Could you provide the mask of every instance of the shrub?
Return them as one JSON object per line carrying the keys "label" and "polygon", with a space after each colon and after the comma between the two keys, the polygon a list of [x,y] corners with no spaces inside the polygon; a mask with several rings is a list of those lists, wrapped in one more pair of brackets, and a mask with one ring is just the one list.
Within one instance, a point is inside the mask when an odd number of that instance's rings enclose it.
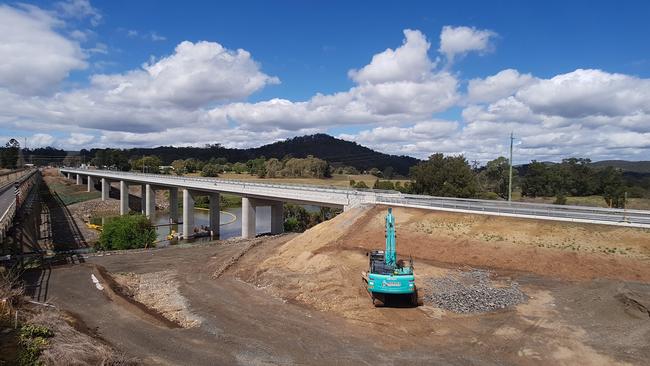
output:
{"label": "shrub", "polygon": [[114,218],[110,220],[104,225],[98,244],[98,248],[104,250],[117,250],[147,247],[153,244],[156,239],[156,232],[150,221],[145,216],[138,214],[126,215]]}
{"label": "shrub", "polygon": [[42,350],[48,346],[48,338],[51,338],[54,334],[49,328],[42,326],[30,324],[21,327],[19,336],[20,342],[19,365],[41,365],[43,364],[39,359]]}
{"label": "shrub", "polygon": [[215,164],[214,164],[209,163],[204,165],[202,170],[201,172],[201,176],[206,177],[218,177],[220,171],[220,167]]}

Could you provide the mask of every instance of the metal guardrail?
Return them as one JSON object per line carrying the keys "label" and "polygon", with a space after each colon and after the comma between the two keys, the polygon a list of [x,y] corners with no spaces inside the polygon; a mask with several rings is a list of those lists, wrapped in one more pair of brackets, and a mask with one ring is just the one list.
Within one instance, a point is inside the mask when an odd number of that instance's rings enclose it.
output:
{"label": "metal guardrail", "polygon": [[470,200],[462,199],[457,200],[444,198],[440,200],[436,197],[427,198],[397,197],[390,197],[378,195],[377,203],[411,207],[429,208],[449,211],[464,212],[504,216],[538,218],[565,221],[592,223],[601,223],[635,227],[650,228],[650,211],[613,209],[578,206],[569,206],[500,201]]}
{"label": "metal guardrail", "polygon": [[[256,190],[262,195],[273,193],[268,190],[296,190],[308,195],[318,195],[316,202],[329,198],[319,194],[331,194],[332,204],[377,203],[419,208],[507,216],[591,223],[650,228],[650,211],[577,206],[471,199],[405,194],[394,191],[353,189],[349,188],[298,184],[282,184],[251,182],[215,178],[193,177],[97,170],[64,169],[60,171],[76,174],[104,176],[128,180],[180,186],[193,187],[199,183],[208,185],[201,188],[219,190],[214,186],[218,184],[239,187],[236,191],[253,195]],[[341,203],[341,197],[345,197],[346,203]]]}

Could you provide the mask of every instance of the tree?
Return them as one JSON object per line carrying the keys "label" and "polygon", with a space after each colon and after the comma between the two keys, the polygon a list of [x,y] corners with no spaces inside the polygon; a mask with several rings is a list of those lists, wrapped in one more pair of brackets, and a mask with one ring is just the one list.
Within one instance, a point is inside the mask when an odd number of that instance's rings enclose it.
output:
{"label": "tree", "polygon": [[95,157],[91,160],[91,164],[99,168],[113,169],[123,171],[127,171],[131,170],[131,166],[129,162],[128,158],[125,152],[121,150],[115,149],[103,149],[95,151]]}
{"label": "tree", "polygon": [[[492,160],[487,163],[485,168],[481,173],[484,177],[487,184],[486,188],[493,192],[494,192],[504,199],[508,197],[509,175],[509,160],[506,158],[501,156],[496,159]],[[517,171],[513,168],[513,179],[517,176]]]}
{"label": "tree", "polygon": [[232,169],[235,173],[240,174],[244,173],[247,169],[247,165],[243,163],[239,162],[233,164]]}
{"label": "tree", "polygon": [[265,164],[265,176],[269,178],[275,178],[279,176],[282,169],[283,169],[283,165],[281,161],[275,158],[270,158],[272,159],[267,160]]}
{"label": "tree", "polygon": [[379,169],[375,168],[371,168],[368,172],[372,175],[376,177],[381,178],[383,177],[382,173]]}
{"label": "tree", "polygon": [[600,171],[599,173],[601,185],[600,189],[606,202],[609,207],[622,208],[625,206],[625,186],[623,181],[622,172],[614,167],[608,166]]}
{"label": "tree", "polygon": [[477,185],[474,173],[464,156],[460,155],[456,156],[444,156],[441,152],[430,156],[428,160],[411,167],[410,174],[412,181],[411,187],[414,193],[453,197],[475,197],[477,190]]}
{"label": "tree", "polygon": [[131,164],[133,170],[141,172],[143,171],[146,173],[159,173],[161,164],[161,159],[156,156],[145,156],[138,159],[133,160]]}
{"label": "tree", "polygon": [[181,159],[176,160],[172,161],[171,166],[173,167],[175,174],[180,175],[182,175],[186,173],[187,172],[185,168],[185,161]]}
{"label": "tree", "polygon": [[156,241],[156,232],[150,221],[144,215],[138,214],[133,214],[116,217],[110,220],[103,226],[98,245],[99,249],[106,250],[117,250],[139,248],[151,246]]}
{"label": "tree", "polygon": [[0,152],[0,167],[8,169],[15,169],[17,168],[20,152],[20,145],[17,140],[12,138],[6,143],[4,148]]}
{"label": "tree", "polygon": [[382,173],[383,173],[383,177],[386,179],[392,179],[394,175],[394,170],[392,166],[389,166],[385,168]]}
{"label": "tree", "polygon": [[202,170],[201,172],[201,176],[206,177],[218,177],[220,170],[218,165],[209,163],[204,165]]}

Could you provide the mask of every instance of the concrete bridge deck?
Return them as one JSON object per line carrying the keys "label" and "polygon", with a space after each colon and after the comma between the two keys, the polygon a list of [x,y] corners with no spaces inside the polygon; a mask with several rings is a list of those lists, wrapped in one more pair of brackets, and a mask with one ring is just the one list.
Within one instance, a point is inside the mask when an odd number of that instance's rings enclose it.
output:
{"label": "concrete bridge deck", "polygon": [[94,183],[101,181],[102,199],[107,199],[110,182],[120,182],[122,215],[128,211],[128,185],[140,185],[145,199],[145,214],[150,215],[155,207],[155,190],[170,189],[170,221],[178,222],[178,189],[183,191],[183,234],[186,238],[192,236],[193,221],[192,212],[184,207],[193,207],[195,195],[201,194],[210,196],[211,221],[210,228],[218,233],[219,207],[219,193],[228,193],[242,196],[242,237],[255,237],[255,208],[259,206],[271,206],[271,219],[272,233],[282,232],[283,220],[282,203],[310,204],[344,209],[360,204],[380,204],[467,213],[600,224],[646,228],[650,228],[650,211],[555,205],[486,200],[450,198],[403,194],[391,191],[363,190],[304,185],[263,183],[211,178],[192,177],[85,169],[61,168],[61,172],[81,185],[85,179],[89,190],[94,189]]}

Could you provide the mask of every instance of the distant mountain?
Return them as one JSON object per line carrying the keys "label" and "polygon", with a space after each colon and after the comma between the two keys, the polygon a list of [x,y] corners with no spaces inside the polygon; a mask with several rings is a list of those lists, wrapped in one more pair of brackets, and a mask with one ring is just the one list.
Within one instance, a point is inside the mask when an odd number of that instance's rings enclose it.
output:
{"label": "distant mountain", "polygon": [[625,172],[639,173],[646,174],[650,174],[650,161],[637,161],[615,160],[605,160],[592,163],[592,166],[599,167],[605,167],[610,166],[621,169]]}
{"label": "distant mountain", "polygon": [[[412,157],[391,155],[378,152],[353,142],[338,139],[326,134],[317,134],[292,138],[255,148],[241,149],[226,148],[219,145],[213,145],[205,147],[178,147],[164,146],[153,148],[134,148],[126,150],[127,155],[134,158],[146,155],[157,155],[164,164],[169,164],[174,160],[181,159],[194,158],[206,161],[214,157],[224,157],[230,162],[241,162],[260,157],[281,159],[287,155],[298,158],[303,158],[309,155],[328,161],[333,167],[344,166],[352,166],[360,170],[368,170],[372,168],[383,170],[387,167],[392,167],[397,174],[408,175],[409,168],[421,161]],[[94,156],[96,149],[89,151],[89,156]]]}

